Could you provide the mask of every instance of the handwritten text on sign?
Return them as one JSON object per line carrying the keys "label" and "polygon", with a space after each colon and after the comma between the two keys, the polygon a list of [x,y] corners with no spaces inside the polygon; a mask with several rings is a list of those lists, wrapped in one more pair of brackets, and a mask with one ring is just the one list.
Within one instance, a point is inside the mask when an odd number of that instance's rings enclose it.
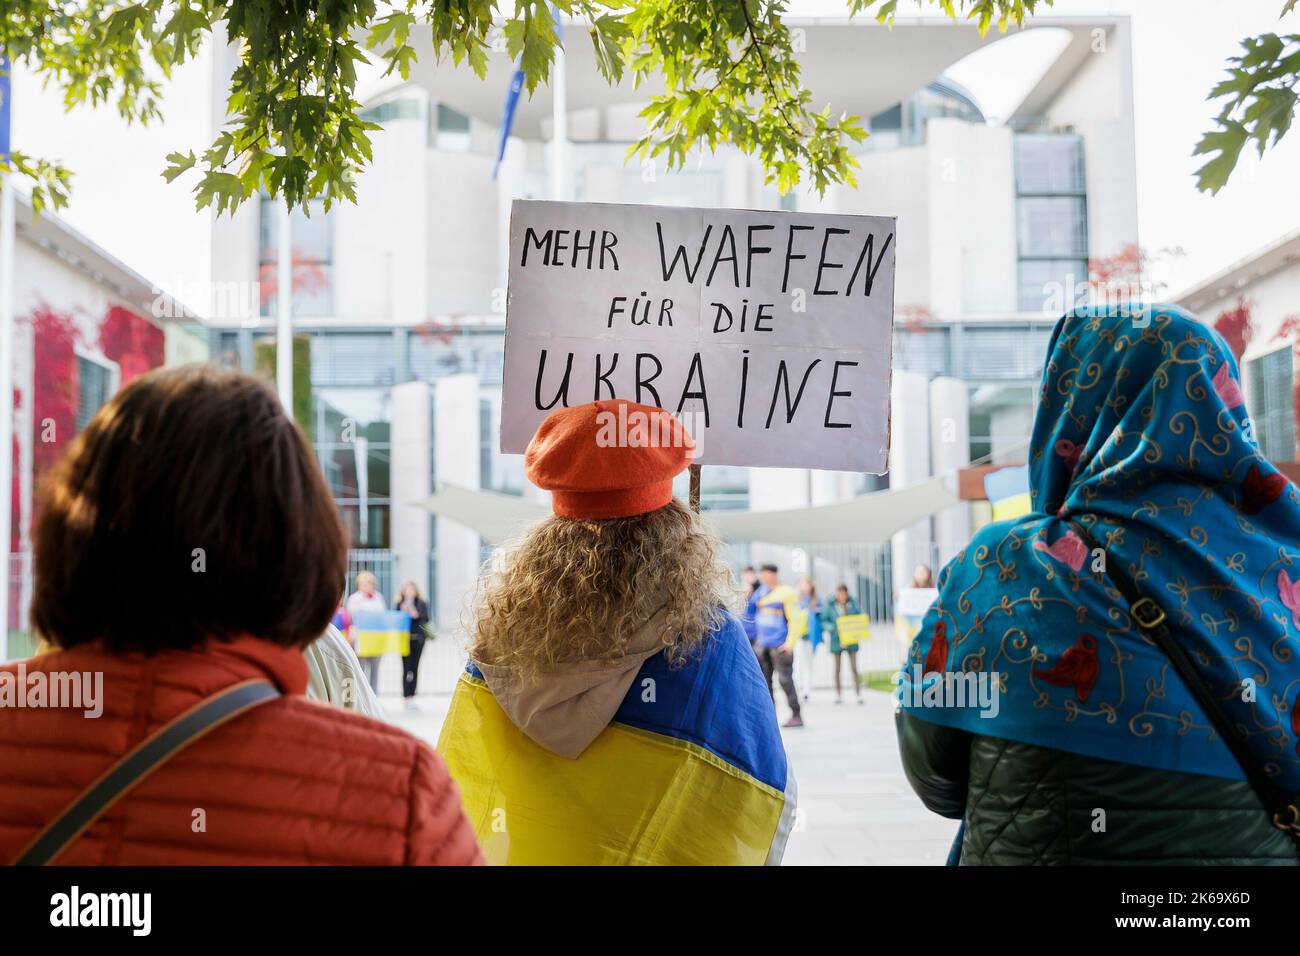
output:
{"label": "handwritten text on sign", "polygon": [[501,451],[521,454],[540,423],[552,409],[611,397],[667,408],[692,424],[701,463],[818,468],[879,473],[886,469],[896,220],[877,217],[516,200],[512,207]]}

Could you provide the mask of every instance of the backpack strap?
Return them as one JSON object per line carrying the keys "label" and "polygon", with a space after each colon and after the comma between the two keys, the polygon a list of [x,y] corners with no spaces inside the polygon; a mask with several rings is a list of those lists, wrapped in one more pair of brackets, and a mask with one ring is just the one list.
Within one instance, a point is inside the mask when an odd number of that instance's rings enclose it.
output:
{"label": "backpack strap", "polygon": [[[1169,627],[1164,610],[1152,598],[1143,595],[1135,581],[1114,562],[1107,561],[1104,566],[1107,577],[1128,603],[1130,616],[1161,650],[1177,671],[1238,763],[1269,814],[1272,824],[1285,832],[1300,847],[1300,801],[1289,796],[1269,777],[1251,749],[1245,736],[1227,713],[1200,672],[1196,669],[1183,646],[1176,641]],[[1075,521],[1066,521],[1092,551],[1101,547],[1087,529]]]}
{"label": "backpack strap", "polygon": [[15,865],[45,865],[53,860],[120,799],[172,757],[214,729],[258,705],[280,697],[280,691],[265,679],[253,679],[230,686],[204,699],[157,730],[124,755],[83,791],[40,831],[15,860]]}

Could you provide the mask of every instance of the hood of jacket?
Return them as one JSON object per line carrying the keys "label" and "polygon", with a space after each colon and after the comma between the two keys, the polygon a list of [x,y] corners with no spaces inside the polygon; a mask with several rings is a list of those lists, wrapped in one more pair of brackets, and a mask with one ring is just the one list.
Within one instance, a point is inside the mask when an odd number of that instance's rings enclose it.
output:
{"label": "hood of jacket", "polygon": [[549,751],[570,759],[578,758],[612,720],[643,662],[670,644],[672,636],[665,631],[666,609],[660,609],[631,636],[624,656],[611,660],[560,664],[526,681],[511,668],[475,662],[498,703],[513,722],[532,740]]}

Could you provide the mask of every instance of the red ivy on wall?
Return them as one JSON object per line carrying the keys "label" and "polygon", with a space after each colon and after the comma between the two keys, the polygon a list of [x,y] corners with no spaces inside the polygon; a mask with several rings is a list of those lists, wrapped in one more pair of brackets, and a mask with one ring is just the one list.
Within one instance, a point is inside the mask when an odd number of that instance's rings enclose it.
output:
{"label": "red ivy on wall", "polygon": [[[71,314],[42,304],[27,317],[33,329],[33,477],[33,488],[38,497],[41,480],[65,450],[75,435],[79,393],[75,347],[85,344],[80,325]],[[129,309],[113,306],[98,324],[98,351],[119,365],[122,385],[164,362],[164,334],[158,326]],[[19,469],[15,466],[14,515],[12,548],[17,548],[19,485]]]}
{"label": "red ivy on wall", "polygon": [[75,349],[81,339],[79,327],[72,315],[43,305],[34,310],[30,317],[33,333],[33,481],[34,487],[75,435],[78,385]]}
{"label": "red ivy on wall", "polygon": [[[17,517],[21,512],[20,453],[20,447],[19,436],[15,433],[12,438],[11,447],[12,462],[10,506],[11,510],[10,545],[10,554],[19,549],[20,539]],[[15,413],[21,408],[21,394],[18,389],[13,388],[13,408]],[[11,606],[13,601],[11,594]]]}
{"label": "red ivy on wall", "polygon": [[146,319],[127,309],[115,306],[110,308],[100,325],[99,346],[104,356],[119,365],[123,385],[147,371],[164,363],[164,334],[161,329]]}
{"label": "red ivy on wall", "polygon": [[1255,332],[1252,315],[1252,305],[1243,298],[1239,298],[1236,307],[1224,311],[1214,320],[1213,326],[1223,337],[1232,350],[1239,363]]}

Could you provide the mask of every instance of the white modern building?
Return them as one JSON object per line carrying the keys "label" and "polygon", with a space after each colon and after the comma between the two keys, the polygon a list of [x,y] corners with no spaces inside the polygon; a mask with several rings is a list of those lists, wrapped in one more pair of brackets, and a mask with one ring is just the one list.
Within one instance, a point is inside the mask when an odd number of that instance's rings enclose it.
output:
{"label": "white modern building", "polygon": [[1239,323],[1247,327],[1241,363],[1242,378],[1249,411],[1263,452],[1275,462],[1300,461],[1300,350],[1300,229],[1280,238],[1180,294],[1175,300],[1208,322],[1223,318],[1224,324]]}
{"label": "white modern building", "polygon": [[[507,235],[510,202],[519,197],[703,206],[773,208],[897,216],[898,251],[892,453],[886,477],[785,469],[705,468],[705,507],[765,509],[827,503],[879,488],[904,486],[976,461],[1023,461],[1047,336],[1069,290],[1086,279],[1089,257],[1108,256],[1137,243],[1130,34],[1126,17],[1037,18],[1023,30],[981,39],[973,26],[935,18],[899,20],[890,31],[870,20],[790,19],[813,100],[870,119],[856,187],[778,196],[755,161],[730,150],[700,155],[679,172],[624,161],[627,146],[640,135],[639,106],[654,89],[607,85],[598,77],[585,29],[568,30],[566,139],[557,142],[550,91],[521,101],[500,168],[493,177],[502,105],[514,66],[503,52],[493,56],[484,82],[425,53],[410,79],[371,98],[366,115],[385,127],[374,135],[374,162],[357,183],[358,203],[292,217],[293,318],[310,387],[306,424],[354,539],[353,567],[374,567],[388,589],[410,577],[432,590],[440,623],[453,623],[482,555],[475,535],[417,507],[435,481],[527,494],[519,459],[497,453]],[[278,231],[275,204],[263,199],[213,223],[213,352],[249,368],[265,367],[273,338]],[[951,557],[985,515],[978,504],[961,504],[883,542],[805,552],[733,542],[735,561],[779,560],[793,573],[808,566],[823,591],[846,579],[876,615],[887,614],[894,581],[919,560],[933,564]],[[996,122],[985,118],[975,97],[945,74],[982,47],[1016,43],[1045,30],[1059,50],[1013,113]],[[217,57],[217,91],[234,61],[229,51]],[[238,292],[263,278],[261,306]],[[221,101],[214,102],[214,127],[224,119]]]}

